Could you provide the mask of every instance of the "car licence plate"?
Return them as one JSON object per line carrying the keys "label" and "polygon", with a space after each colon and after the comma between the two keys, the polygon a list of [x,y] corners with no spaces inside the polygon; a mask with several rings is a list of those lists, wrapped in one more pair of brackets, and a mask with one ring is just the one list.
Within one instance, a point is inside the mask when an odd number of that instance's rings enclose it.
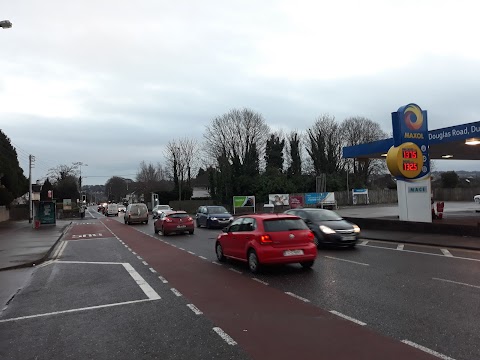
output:
{"label": "car licence plate", "polygon": [[177,225],[177,228],[184,228],[187,226],[185,225]]}
{"label": "car licence plate", "polygon": [[304,254],[303,250],[286,250],[288,251],[284,251],[284,256],[295,256],[302,255]]}
{"label": "car licence plate", "polygon": [[349,240],[355,240],[355,236],[344,236],[343,235],[342,240],[348,241]]}

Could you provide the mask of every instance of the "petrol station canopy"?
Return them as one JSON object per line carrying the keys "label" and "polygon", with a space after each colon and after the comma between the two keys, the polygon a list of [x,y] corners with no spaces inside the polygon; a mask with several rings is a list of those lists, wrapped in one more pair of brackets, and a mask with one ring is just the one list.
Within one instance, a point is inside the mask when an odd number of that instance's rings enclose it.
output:
{"label": "petrol station canopy", "polygon": [[[428,131],[429,145],[429,153],[430,159],[474,160],[480,160],[480,121],[445,128]],[[373,142],[345,147],[343,149],[343,158],[385,158],[388,151],[394,144],[394,138],[389,138]]]}

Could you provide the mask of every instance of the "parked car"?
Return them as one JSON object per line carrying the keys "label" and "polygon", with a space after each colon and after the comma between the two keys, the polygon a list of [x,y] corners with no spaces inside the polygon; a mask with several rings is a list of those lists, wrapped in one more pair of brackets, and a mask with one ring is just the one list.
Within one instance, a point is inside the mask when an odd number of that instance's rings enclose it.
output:
{"label": "parked car", "polygon": [[269,264],[278,264],[299,263],[305,268],[311,268],[317,256],[317,248],[314,242],[315,236],[302,219],[297,216],[285,214],[256,214],[242,216],[236,219],[218,235],[215,246],[217,258],[220,262],[224,262],[227,258],[235,259],[247,262],[251,272],[255,273],[259,271],[262,265]]}
{"label": "parked car", "polygon": [[222,228],[230,224],[235,218],[222,206],[200,206],[197,211],[196,216],[196,226],[199,227],[204,226],[209,229],[214,227],[218,228]]}
{"label": "parked car", "polygon": [[160,214],[160,216],[154,223],[154,232],[157,233],[160,231],[166,236],[172,233],[180,233],[189,232],[189,234],[194,234],[194,225],[193,218],[188,214],[184,211],[165,211]]}
{"label": "parked car", "polygon": [[148,224],[148,209],[146,205],[142,203],[134,203],[128,205],[126,211],[124,215],[124,222],[129,225],[133,223],[143,223]]}
{"label": "parked car", "polygon": [[122,204],[121,204],[119,205],[118,206],[118,211],[119,213],[122,212],[124,213],[126,210],[126,206]]}
{"label": "parked car", "polygon": [[474,198],[474,202],[479,203],[480,205],[480,193],[479,195],[475,195]]}
{"label": "parked car", "polygon": [[344,219],[339,215],[333,211],[325,209],[311,208],[307,208],[297,209],[299,208],[285,211],[286,214],[295,215],[303,219],[306,224],[315,235],[315,243],[317,246],[324,245],[332,245],[344,247],[355,247],[359,239],[360,232],[360,228],[356,225]]}
{"label": "parked car", "polygon": [[153,219],[155,219],[159,218],[161,213],[167,211],[169,211],[174,210],[168,205],[157,205],[152,209],[152,213]]}
{"label": "parked car", "polygon": [[104,215],[108,217],[109,216],[118,216],[118,207],[116,203],[110,203],[109,205],[108,203],[104,212]]}

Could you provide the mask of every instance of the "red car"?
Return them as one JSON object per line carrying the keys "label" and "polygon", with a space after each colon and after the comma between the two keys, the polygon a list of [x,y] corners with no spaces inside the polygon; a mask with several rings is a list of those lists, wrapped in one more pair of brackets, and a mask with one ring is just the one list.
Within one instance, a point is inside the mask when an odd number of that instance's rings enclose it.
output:
{"label": "red car", "polygon": [[164,236],[168,235],[172,233],[183,233],[188,231],[190,234],[194,234],[194,223],[192,217],[184,211],[166,211],[161,213],[159,218],[154,222],[154,232],[158,233],[160,230]]}
{"label": "red car", "polygon": [[215,249],[218,260],[222,262],[229,258],[235,259],[247,262],[250,269],[253,273],[258,272],[262,264],[276,264],[299,263],[305,268],[311,268],[317,256],[317,248],[314,242],[314,234],[300,217],[284,214],[255,214],[241,216],[232,222],[217,238]]}

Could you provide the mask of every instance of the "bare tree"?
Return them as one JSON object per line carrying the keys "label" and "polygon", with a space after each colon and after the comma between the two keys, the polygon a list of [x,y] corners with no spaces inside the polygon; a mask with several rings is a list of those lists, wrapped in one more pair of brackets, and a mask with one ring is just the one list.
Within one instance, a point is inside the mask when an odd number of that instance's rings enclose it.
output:
{"label": "bare tree", "polygon": [[48,177],[53,180],[53,184],[59,181],[64,180],[69,177],[77,177],[79,165],[76,163],[72,163],[72,165],[70,165],[62,164],[48,170],[47,177]]}
{"label": "bare tree", "polygon": [[[379,124],[367,118],[358,116],[348,118],[343,121],[341,127],[341,131],[343,143],[344,146],[352,146],[371,142],[387,138],[387,135],[381,128]],[[385,168],[385,164],[384,160],[376,159],[353,159],[348,162],[354,173],[358,175],[363,181],[363,185],[366,185],[371,174],[382,172]]]}

